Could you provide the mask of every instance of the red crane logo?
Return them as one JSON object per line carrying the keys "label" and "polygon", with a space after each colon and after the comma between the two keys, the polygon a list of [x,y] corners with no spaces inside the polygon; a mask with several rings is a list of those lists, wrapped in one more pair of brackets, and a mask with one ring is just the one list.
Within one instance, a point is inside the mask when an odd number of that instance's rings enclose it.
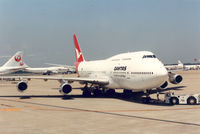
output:
{"label": "red crane logo", "polygon": [[21,60],[21,56],[19,55],[17,56],[14,57],[14,58],[16,62],[20,62]]}
{"label": "red crane logo", "polygon": [[20,62],[20,66],[23,66],[25,64],[22,62]]}

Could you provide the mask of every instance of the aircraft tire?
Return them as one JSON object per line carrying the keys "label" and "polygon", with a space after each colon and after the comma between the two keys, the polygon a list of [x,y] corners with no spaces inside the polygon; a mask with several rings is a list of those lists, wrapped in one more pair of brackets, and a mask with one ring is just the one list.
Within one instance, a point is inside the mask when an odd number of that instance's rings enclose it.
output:
{"label": "aircraft tire", "polygon": [[187,99],[187,104],[191,105],[195,105],[197,103],[195,98],[192,96]]}
{"label": "aircraft tire", "polygon": [[97,96],[101,96],[102,95],[102,91],[98,89],[96,89],[93,91],[93,95],[97,97]]}
{"label": "aircraft tire", "polygon": [[129,90],[125,89],[123,91],[123,96],[126,97],[131,97],[133,92],[131,91],[133,90]]}
{"label": "aircraft tire", "polygon": [[143,103],[148,104],[150,103],[151,98],[149,97],[145,97],[147,98],[143,98],[142,101]]}
{"label": "aircraft tire", "polygon": [[107,90],[105,94],[107,95],[105,96],[114,96],[115,94],[115,90],[114,89],[110,89],[108,90]]}
{"label": "aircraft tire", "polygon": [[88,90],[84,90],[82,94],[84,97],[90,97],[91,96],[91,92]]}
{"label": "aircraft tire", "polygon": [[179,101],[177,97],[172,97],[170,100],[170,104],[172,105],[176,105],[179,104]]}

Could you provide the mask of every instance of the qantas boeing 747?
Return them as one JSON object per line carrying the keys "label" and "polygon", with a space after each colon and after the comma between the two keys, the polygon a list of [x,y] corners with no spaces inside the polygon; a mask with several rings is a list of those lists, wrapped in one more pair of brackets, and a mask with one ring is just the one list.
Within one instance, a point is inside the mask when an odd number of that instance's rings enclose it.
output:
{"label": "qantas boeing 747", "polygon": [[174,84],[180,83],[182,81],[182,77],[176,74],[168,73],[162,62],[151,52],[147,51],[132,52],[119,54],[103,60],[89,61],[85,60],[80,48],[75,34],[74,36],[74,40],[76,61],[75,64],[78,77],[38,77],[30,76],[24,77],[20,77],[22,81],[18,83],[17,87],[19,91],[23,91],[27,89],[27,83],[22,79],[38,79],[53,80],[57,80],[61,82],[60,91],[61,93],[66,94],[70,93],[72,90],[72,86],[69,84],[77,80],[80,83],[86,85],[82,89],[83,95],[88,96],[92,94],[98,95],[98,94],[103,92],[111,95],[115,93],[115,89],[122,89],[131,91],[136,92],[144,91],[145,92],[153,89],[160,88],[164,88],[168,85],[167,80]]}

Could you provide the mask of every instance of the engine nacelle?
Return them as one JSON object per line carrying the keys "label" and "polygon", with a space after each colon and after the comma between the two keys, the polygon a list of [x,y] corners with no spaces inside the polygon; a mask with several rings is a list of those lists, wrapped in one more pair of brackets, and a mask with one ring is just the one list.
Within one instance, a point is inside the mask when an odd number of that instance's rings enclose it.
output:
{"label": "engine nacelle", "polygon": [[28,87],[27,83],[23,81],[20,81],[17,85],[18,91],[22,92],[26,90]]}
{"label": "engine nacelle", "polygon": [[169,82],[173,84],[177,84],[181,82],[183,78],[181,77],[183,76],[172,73],[169,73]]}
{"label": "engine nacelle", "polygon": [[168,86],[168,82],[166,80],[165,83],[163,83],[160,87],[164,89],[165,88]]}
{"label": "engine nacelle", "polygon": [[67,94],[71,92],[72,90],[72,89],[71,85],[65,83],[61,85],[60,89],[60,93],[65,94]]}

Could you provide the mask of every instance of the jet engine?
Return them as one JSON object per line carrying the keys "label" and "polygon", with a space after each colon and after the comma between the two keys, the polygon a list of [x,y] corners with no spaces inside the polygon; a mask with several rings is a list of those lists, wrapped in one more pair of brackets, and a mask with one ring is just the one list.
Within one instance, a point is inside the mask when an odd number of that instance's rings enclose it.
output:
{"label": "jet engine", "polygon": [[182,77],[181,75],[178,75],[170,72],[169,75],[169,82],[173,84],[177,84],[181,82],[183,78]]}
{"label": "jet engine", "polygon": [[26,90],[28,87],[27,83],[23,81],[20,81],[17,85],[18,91],[22,92]]}
{"label": "jet engine", "polygon": [[66,83],[65,83],[61,85],[60,89],[60,93],[65,94],[67,94],[71,92],[72,90],[72,89],[71,85],[70,85]]}

